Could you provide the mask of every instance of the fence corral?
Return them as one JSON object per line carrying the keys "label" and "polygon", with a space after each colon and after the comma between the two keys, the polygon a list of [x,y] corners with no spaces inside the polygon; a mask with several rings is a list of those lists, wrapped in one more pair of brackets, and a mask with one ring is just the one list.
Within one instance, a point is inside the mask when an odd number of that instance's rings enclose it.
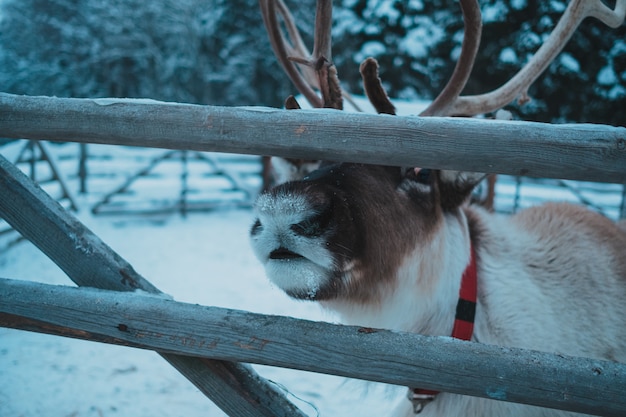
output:
{"label": "fence corral", "polygon": [[[622,364],[474,344],[409,334],[402,334],[185,305],[153,297],[117,293],[138,289],[157,294],[156,288],[8,162],[0,158],[0,215],[63,269],[76,284],[115,291],[76,290],[4,280],[0,283],[0,322],[4,326],[149,349],[159,352],[228,414],[240,416],[303,415],[283,395],[239,361],[277,365],[404,385],[415,386],[607,416],[620,416],[626,414],[626,398],[622,395],[626,382],[626,365]],[[333,111],[299,112],[260,108],[226,108],[125,100],[58,99],[0,94],[0,122],[4,137],[144,146],[172,149],[262,154],[455,169],[626,184],[626,128],[594,125],[551,125],[535,123],[347,114]],[[141,321],[144,315],[158,313],[177,329],[168,339],[167,327],[160,332]],[[199,328],[186,321],[198,313],[215,326]],[[333,344],[353,347],[349,361],[339,355]],[[90,297],[96,297],[108,306],[106,320]],[[325,366],[318,358],[321,354],[337,358]],[[239,334],[223,325],[224,316],[232,321]],[[225,346],[214,343],[216,335],[232,341]],[[462,356],[470,361],[456,368],[453,361]],[[333,335],[314,345],[315,335]],[[451,378],[441,379],[440,370],[444,368]],[[301,341],[306,333],[312,336],[310,343]],[[460,373],[450,373],[452,369],[465,369]],[[429,367],[425,359],[438,363]],[[80,314],[66,314],[78,308]],[[114,304],[122,296],[126,302]]]}

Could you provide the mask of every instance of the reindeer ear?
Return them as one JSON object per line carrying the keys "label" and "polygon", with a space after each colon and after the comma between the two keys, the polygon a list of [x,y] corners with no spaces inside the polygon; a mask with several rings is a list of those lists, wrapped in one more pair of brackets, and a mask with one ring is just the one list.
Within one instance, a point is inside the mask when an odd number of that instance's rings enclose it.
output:
{"label": "reindeer ear", "polygon": [[441,170],[438,176],[438,182],[440,198],[440,203],[444,211],[454,210],[459,207],[468,200],[475,186],[488,175],[487,174],[461,171]]}

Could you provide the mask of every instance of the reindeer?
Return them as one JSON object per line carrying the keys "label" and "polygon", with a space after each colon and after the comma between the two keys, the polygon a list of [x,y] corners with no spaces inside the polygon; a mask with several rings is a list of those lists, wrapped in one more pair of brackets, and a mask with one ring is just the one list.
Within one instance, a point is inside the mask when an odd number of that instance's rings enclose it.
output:
{"label": "reindeer", "polygon": [[[555,202],[527,209],[513,216],[500,216],[467,202],[471,192],[486,175],[480,173],[344,163],[323,162],[312,173],[290,168],[284,178],[292,179],[261,194],[255,204],[256,219],[250,231],[251,245],[271,281],[293,298],[316,301],[339,315],[343,323],[441,336],[452,336],[474,342],[517,347],[626,363],[626,230],[603,216],[574,205]],[[585,16],[595,16],[613,27],[624,19],[626,0],[618,0],[614,11],[595,0],[572,0],[551,37],[525,68],[499,91],[476,97],[459,96],[468,77],[480,39],[480,13],[476,1],[461,0],[466,29],[461,55],[449,85],[422,115],[469,115],[503,106],[525,90],[554,57]],[[281,15],[292,39],[299,36],[282,1],[260,1],[274,50],[302,93],[317,107],[341,108],[342,93],[330,59],[330,2],[318,1],[315,47],[313,57],[297,42],[289,46],[278,28],[276,13]],[[420,412],[425,416],[571,416],[579,414],[493,400],[410,388],[410,400],[403,401],[391,415],[408,417]],[[393,107],[381,85],[376,62],[370,58],[360,66],[366,93],[379,112],[394,113]],[[287,109],[299,107],[293,99],[288,99]],[[322,98],[317,97],[311,85],[322,91]]]}

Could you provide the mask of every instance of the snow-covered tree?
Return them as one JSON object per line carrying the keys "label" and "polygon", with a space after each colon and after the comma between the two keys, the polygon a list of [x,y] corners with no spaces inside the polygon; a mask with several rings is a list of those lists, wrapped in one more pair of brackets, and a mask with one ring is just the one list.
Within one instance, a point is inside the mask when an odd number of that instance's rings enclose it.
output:
{"label": "snow-covered tree", "polygon": [[256,0],[165,0],[157,2],[138,0],[5,0],[0,13],[3,17],[0,23],[0,90],[15,93],[84,97],[112,96],[121,97],[148,97],[157,99],[209,104],[259,104],[280,105],[287,92],[288,81],[280,74],[263,30]]}
{"label": "snow-covered tree", "polygon": [[[357,70],[359,61],[370,55],[378,58],[381,68],[381,76],[392,96],[409,98],[419,96],[431,99],[440,92],[451,73],[459,53],[463,35],[462,18],[457,0],[342,0],[335,14],[335,55],[342,81],[354,92],[361,88]],[[592,122],[626,125],[626,111],[615,111],[626,107],[626,25],[612,29],[593,19],[586,19],[554,62],[529,90],[532,101],[524,106],[511,105],[510,109],[523,120]],[[472,75],[464,93],[475,94],[489,91],[501,85],[523,66],[555,26],[568,2],[563,0],[485,0],[480,3],[484,20],[482,43]]]}

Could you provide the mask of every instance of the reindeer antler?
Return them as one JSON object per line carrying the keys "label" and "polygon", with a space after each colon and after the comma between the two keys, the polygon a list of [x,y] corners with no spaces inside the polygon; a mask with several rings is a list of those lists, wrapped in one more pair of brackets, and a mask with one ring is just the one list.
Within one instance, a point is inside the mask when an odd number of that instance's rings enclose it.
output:
{"label": "reindeer antler", "polygon": [[464,21],[464,35],[462,43],[461,52],[452,75],[445,87],[435,99],[419,116],[446,116],[450,114],[451,108],[460,95],[468,80],[473,67],[480,43],[482,31],[482,20],[480,8],[477,0],[460,0],[460,4]]}
{"label": "reindeer antler", "polygon": [[[511,102],[518,96],[527,97],[527,91],[530,86],[548,66],[561,51],[583,20],[587,17],[594,17],[610,27],[615,28],[622,24],[626,15],[626,0],[616,0],[615,8],[611,9],[600,0],[572,0],[565,11],[552,33],[527,64],[513,77],[506,83],[497,89],[485,94],[468,96],[461,96],[453,89],[457,96],[451,94],[447,97],[443,97],[448,85],[431,106],[420,115],[460,115],[469,116],[496,111]],[[461,58],[449,83],[455,78],[457,70],[469,73],[472,66],[460,65]],[[473,33],[468,31],[467,20],[466,23],[466,37]],[[434,104],[441,99],[445,104]],[[465,6],[463,8],[465,17]],[[465,48],[465,37],[463,44]]]}
{"label": "reindeer antler", "polygon": [[616,0],[615,8],[611,9],[600,0],[572,0],[565,11],[554,30],[528,63],[513,77],[506,83],[497,89],[481,95],[464,96],[460,95],[469,78],[479,46],[482,29],[480,9],[477,0],[461,0],[460,4],[463,13],[465,32],[460,56],[450,79],[442,91],[419,116],[471,116],[496,111],[511,102],[520,95],[527,100],[527,90],[561,51],[585,17],[594,17],[610,27],[615,28],[623,23],[626,15],[626,0]]}
{"label": "reindeer antler", "polygon": [[[285,5],[282,0],[260,0],[259,3],[267,33],[273,50],[280,63],[298,91],[304,95],[313,107],[322,107],[323,103],[311,86],[312,82],[306,79],[302,72],[298,69],[293,61],[289,60],[289,56],[293,56],[297,54],[303,59],[310,58],[310,54],[304,44],[295,25],[293,17]],[[290,37],[292,44],[289,43],[282,33],[279,26],[277,18],[277,2],[278,4],[278,10],[284,22]]]}
{"label": "reindeer antler", "polygon": [[359,69],[362,77],[365,93],[371,103],[379,114],[386,114],[395,115],[397,111],[391,102],[383,86],[378,74],[379,64],[374,58],[370,57],[362,62]]}
{"label": "reindeer antler", "polygon": [[[307,99],[313,107],[328,107],[342,109],[342,95],[335,67],[332,63],[331,46],[332,0],[318,0],[317,5],[313,54],[311,55],[305,46],[294,22],[293,17],[282,0],[260,0],[259,2],[265,24],[273,50],[281,63],[284,69],[296,87]],[[292,43],[290,43],[283,34],[278,23],[277,14],[281,16]],[[313,88],[320,89],[322,99],[317,94]]]}
{"label": "reindeer antler", "polygon": [[[450,114],[450,109],[459,97],[467,82],[473,67],[480,43],[482,28],[481,12],[477,0],[459,0],[464,20],[464,36],[460,55],[452,75],[445,87],[430,105],[422,112],[419,116],[446,116]],[[378,113],[395,114],[395,109],[387,95],[378,76],[378,64],[376,60],[370,57],[361,63],[360,70],[366,95]]]}

